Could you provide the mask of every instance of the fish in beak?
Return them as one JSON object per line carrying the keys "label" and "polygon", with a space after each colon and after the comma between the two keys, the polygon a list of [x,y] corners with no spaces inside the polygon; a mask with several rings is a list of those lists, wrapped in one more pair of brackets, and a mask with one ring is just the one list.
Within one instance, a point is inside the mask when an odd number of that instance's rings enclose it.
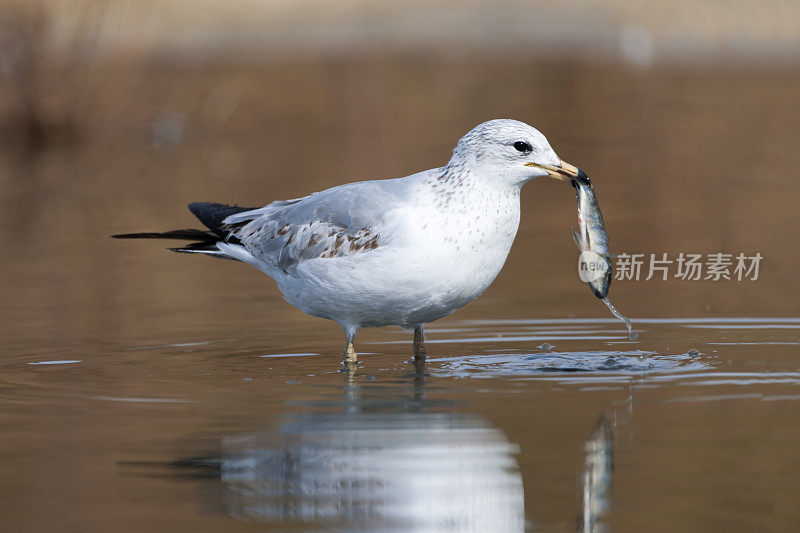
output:
{"label": "fish in beak", "polygon": [[609,309],[613,315],[625,323],[631,341],[639,337],[632,329],[631,321],[615,308],[607,296],[613,275],[612,255],[609,250],[608,236],[598,202],[588,175],[579,168],[561,160],[557,166],[527,162],[526,166],[539,168],[555,179],[569,183],[575,188],[578,207],[579,232],[573,229],[573,236],[576,244],[581,251],[579,273],[584,281],[588,283],[592,291]]}

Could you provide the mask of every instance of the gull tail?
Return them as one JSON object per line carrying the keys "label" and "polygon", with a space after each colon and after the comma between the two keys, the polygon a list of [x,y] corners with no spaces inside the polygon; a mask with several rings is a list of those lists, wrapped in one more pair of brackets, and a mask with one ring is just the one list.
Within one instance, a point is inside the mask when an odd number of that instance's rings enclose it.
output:
{"label": "gull tail", "polygon": [[188,241],[193,241],[181,247],[169,248],[168,249],[175,252],[186,253],[200,253],[221,258],[231,258],[219,250],[216,244],[222,240],[219,235],[210,231],[195,229],[181,229],[164,232],[147,232],[111,235],[113,238],[122,239],[172,239]]}
{"label": "gull tail", "polygon": [[199,253],[220,258],[239,260],[219,249],[218,243],[223,242],[233,244],[238,244],[238,239],[232,237],[229,230],[223,221],[231,215],[255,209],[229,205],[203,202],[197,202],[188,205],[190,210],[209,230],[191,229],[182,229],[163,232],[144,232],[112,235],[113,238],[124,239],[172,239],[188,241],[193,241],[183,246],[175,248],[168,248],[172,251],[183,253]]}

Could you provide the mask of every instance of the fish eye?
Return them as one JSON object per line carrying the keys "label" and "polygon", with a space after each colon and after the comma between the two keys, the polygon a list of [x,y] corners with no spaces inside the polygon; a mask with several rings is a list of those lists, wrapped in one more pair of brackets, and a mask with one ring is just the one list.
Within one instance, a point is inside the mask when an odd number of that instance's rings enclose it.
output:
{"label": "fish eye", "polygon": [[522,141],[516,141],[513,145],[514,148],[518,151],[523,153],[528,154],[532,152],[532,146],[528,142]]}

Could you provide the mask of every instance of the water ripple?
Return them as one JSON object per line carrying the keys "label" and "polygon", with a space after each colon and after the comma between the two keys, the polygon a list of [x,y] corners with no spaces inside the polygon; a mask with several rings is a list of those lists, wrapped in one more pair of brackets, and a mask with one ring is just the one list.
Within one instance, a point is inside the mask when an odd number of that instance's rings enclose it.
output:
{"label": "water ripple", "polygon": [[695,371],[707,369],[711,366],[707,359],[697,352],[678,354],[660,354],[643,350],[621,351],[597,350],[599,351],[581,351],[526,354],[483,354],[431,359],[430,364],[439,366],[431,370],[432,374],[441,376],[474,377],[520,376],[559,373],[597,372],[616,374],[636,374],[656,372]]}

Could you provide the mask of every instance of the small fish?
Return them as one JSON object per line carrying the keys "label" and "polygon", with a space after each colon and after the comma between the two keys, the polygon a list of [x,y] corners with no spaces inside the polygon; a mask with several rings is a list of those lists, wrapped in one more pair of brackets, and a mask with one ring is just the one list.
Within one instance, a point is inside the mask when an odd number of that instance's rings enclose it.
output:
{"label": "small fish", "polygon": [[595,193],[588,175],[581,169],[562,160],[560,167],[548,165],[534,164],[550,173],[551,177],[571,183],[576,190],[579,230],[572,229],[573,238],[581,253],[579,264],[579,274],[582,280],[588,283],[592,291],[608,308],[615,317],[623,321],[627,327],[629,339],[634,340],[638,338],[638,334],[633,333],[631,321],[617,310],[607,297],[613,275],[613,264],[605,225]]}
{"label": "small fish", "polygon": [[575,188],[578,210],[579,233],[572,229],[573,237],[581,253],[580,272],[581,278],[588,283],[592,291],[598,298],[602,299],[606,297],[612,280],[613,266],[609,249],[608,238],[600,207],[588,176],[581,169],[577,169],[576,177],[571,182]]}

